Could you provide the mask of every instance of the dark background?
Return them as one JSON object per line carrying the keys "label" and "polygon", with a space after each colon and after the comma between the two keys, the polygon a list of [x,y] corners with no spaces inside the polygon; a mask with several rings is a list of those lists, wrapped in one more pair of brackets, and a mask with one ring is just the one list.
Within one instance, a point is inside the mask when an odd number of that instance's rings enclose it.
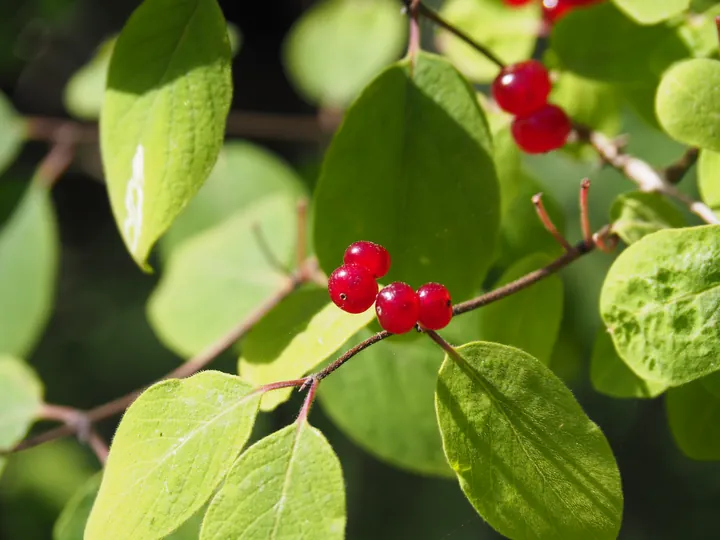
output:
{"label": "dark background", "polygon": [[[141,273],[126,253],[113,222],[103,182],[75,165],[53,189],[62,244],[61,265],[55,310],[43,339],[29,360],[46,384],[46,401],[83,408],[94,406],[143,385],[172,369],[180,361],[158,343],[145,319],[144,303],[159,278]],[[607,434],[619,463],[625,495],[625,513],[621,539],[719,539],[720,465],[687,460],[676,448],[668,429],[662,398],[650,401],[618,401],[599,395],[588,385],[587,364],[597,317],[597,291],[609,259],[597,253],[565,273],[567,306],[562,339],[565,362],[553,366],[564,376],[587,412]],[[117,32],[138,2],[131,0],[0,0],[0,87],[21,113],[29,115],[66,116],[61,95],[68,78],[92,56],[95,48],[104,38]],[[354,446],[325,419],[319,406],[313,409],[313,422],[325,432],[342,461],[348,489],[348,538],[448,540],[497,538],[466,501],[454,481],[421,478],[385,465]],[[94,456],[72,439],[53,443],[12,457],[0,482],[0,537],[4,540],[42,540],[51,538],[52,525],[68,497],[98,466]],[[283,113],[315,113],[295,92],[285,77],[280,59],[280,44],[291,25],[311,2],[298,0],[220,2],[227,18],[242,30],[244,44],[234,63],[234,109]],[[530,159],[528,165],[565,207],[571,240],[576,239],[576,189],[582,174],[590,173],[604,182],[593,193],[594,222],[601,224],[613,195],[630,187],[612,171],[597,171],[587,164],[576,165],[562,157]],[[28,143],[16,163],[0,179],[0,222],[4,220],[48,147],[42,143]],[[670,161],[682,151],[628,114],[625,122],[636,151],[658,166]],[[258,141],[294,163],[312,186],[321,154],[317,144]],[[293,421],[299,403],[290,402],[259,422],[257,436]],[[236,358],[226,354],[212,366],[233,372]],[[99,427],[108,441],[116,425],[112,419]]]}

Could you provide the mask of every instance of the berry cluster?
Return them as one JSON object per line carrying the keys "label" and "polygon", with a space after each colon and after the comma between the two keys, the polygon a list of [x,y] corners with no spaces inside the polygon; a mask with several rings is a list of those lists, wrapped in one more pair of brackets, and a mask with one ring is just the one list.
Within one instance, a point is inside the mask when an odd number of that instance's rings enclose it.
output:
{"label": "berry cluster", "polygon": [[377,318],[382,328],[390,333],[399,334],[408,332],[418,324],[427,329],[436,330],[444,328],[453,317],[451,297],[446,287],[437,283],[427,283],[416,291],[403,282],[393,282],[378,292],[377,280],[386,275],[389,270],[391,260],[388,251],[380,245],[366,241],[360,241],[350,245],[344,255],[343,264],[329,276],[328,289],[331,299],[340,309],[353,314],[364,312],[375,303]]}
{"label": "berry cluster", "polygon": [[492,83],[492,94],[499,107],[509,113],[515,115],[511,127],[513,138],[521,149],[530,154],[544,153],[560,148],[565,144],[572,129],[571,121],[561,107],[547,103],[551,88],[550,76],[543,64],[535,60],[529,60],[504,67]]}
{"label": "berry cluster", "polygon": [[[573,9],[580,7],[587,6],[601,2],[603,0],[542,0],[543,20],[549,24],[553,24],[563,16]],[[528,4],[534,0],[504,0],[505,4],[512,7],[519,7]]]}

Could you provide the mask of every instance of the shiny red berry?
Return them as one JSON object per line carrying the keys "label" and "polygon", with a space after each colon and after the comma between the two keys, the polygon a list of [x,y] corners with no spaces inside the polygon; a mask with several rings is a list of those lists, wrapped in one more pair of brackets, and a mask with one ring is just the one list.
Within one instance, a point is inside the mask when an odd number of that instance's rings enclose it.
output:
{"label": "shiny red berry", "polygon": [[389,270],[391,261],[388,251],[383,247],[375,243],[367,241],[358,241],[350,245],[345,252],[344,257],[344,261],[345,265],[354,264],[367,268],[373,275],[377,279],[381,278],[386,275]]}
{"label": "shiny red berry", "polygon": [[534,0],[503,0],[504,3],[509,6],[514,7],[518,7],[526,5],[533,1]]}
{"label": "shiny red berry", "polygon": [[449,292],[446,287],[438,283],[428,283],[419,288],[417,292],[419,300],[419,313],[418,322],[424,327],[431,330],[438,330],[443,328],[448,325],[452,318],[453,314],[451,297]]}
{"label": "shiny red berry", "polygon": [[533,154],[544,153],[560,148],[565,144],[572,129],[571,121],[560,107],[549,104],[542,108],[527,115],[515,117],[511,126],[511,132],[518,146],[527,153]]}
{"label": "shiny red berry", "polygon": [[330,276],[328,282],[328,291],[333,302],[342,310],[352,314],[362,313],[372,306],[378,292],[378,285],[370,271],[363,267],[356,265],[343,265],[335,270]]}
{"label": "shiny red berry", "polygon": [[575,3],[571,0],[543,0],[542,5],[543,19],[552,24],[556,22],[563,16],[576,7]]}
{"label": "shiny red berry", "polygon": [[504,67],[494,81],[492,85],[493,96],[498,105],[507,112],[516,115],[528,114],[543,107],[546,103],[551,90],[551,83],[548,71],[541,63],[535,60],[529,60]]}
{"label": "shiny red berry", "polygon": [[379,322],[382,328],[391,333],[396,334],[400,334],[408,332],[413,329],[418,320],[419,310],[419,301],[417,293],[407,284],[399,282],[394,282],[382,289],[377,296],[376,303],[376,311]]}

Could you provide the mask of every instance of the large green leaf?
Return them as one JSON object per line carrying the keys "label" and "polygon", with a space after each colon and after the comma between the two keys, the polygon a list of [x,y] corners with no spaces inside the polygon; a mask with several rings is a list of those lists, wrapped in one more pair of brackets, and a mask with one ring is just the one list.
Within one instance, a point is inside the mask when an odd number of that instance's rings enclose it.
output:
{"label": "large green leaf", "polygon": [[200,540],[260,540],[286,538],[301,538],[305,540],[340,540],[344,538],[346,518],[344,484],[340,463],[332,448],[321,432],[309,425],[303,418],[254,444],[237,461],[229,472],[225,482],[213,500],[203,523]]}
{"label": "large green leaf", "polygon": [[4,355],[0,355],[0,450],[6,450],[10,449],[25,436],[30,426],[39,415],[42,404],[43,389],[41,384],[33,370],[20,360]]}
{"label": "large green leaf", "polygon": [[177,218],[160,242],[161,253],[166,257],[188,238],[223,222],[234,215],[244,211],[263,198],[276,193],[286,193],[300,196],[304,191],[299,177],[280,157],[261,147],[245,141],[232,141],[224,146],[209,178],[194,198]]}
{"label": "large green leaf", "polygon": [[[555,342],[559,333],[563,310],[563,283],[557,275],[552,275],[524,290],[484,307],[479,310],[479,336],[482,340],[498,342],[516,347],[530,353],[548,366]],[[530,272],[550,263],[552,259],[546,255],[536,254],[525,257],[517,262],[503,274],[496,286],[502,286],[519,278]]]}
{"label": "large green leaf", "polygon": [[720,226],[710,225],[683,229],[666,229],[646,236],[626,249],[614,262],[607,275],[601,292],[600,309],[602,317],[618,352],[631,369],[641,377],[673,386],[684,384],[720,369],[717,359],[720,355],[720,342],[717,331],[720,317]]}
{"label": "large green leaf", "polygon": [[[238,368],[242,377],[255,385],[259,385],[277,381],[299,378],[318,365],[339,349],[345,342],[375,318],[375,311],[371,308],[360,314],[350,314],[341,310],[334,304],[328,301],[328,289],[308,288],[287,298],[252,329],[244,342]],[[262,410],[271,410],[289,398],[293,388],[288,388],[267,393],[262,401]]]}
{"label": "large green leaf", "polygon": [[347,105],[380,70],[398,57],[405,41],[406,21],[396,4],[390,0],[323,0],[307,11],[296,23],[290,31],[284,45],[283,56],[285,67],[294,85],[309,100],[327,107],[341,107]]}
{"label": "large green leaf", "polygon": [[687,10],[691,0],[613,0],[614,4],[628,15],[641,24],[654,24],[671,18]]}
{"label": "large green leaf", "polygon": [[663,76],[656,94],[656,111],[659,121],[663,128],[671,137],[683,143],[713,150],[720,151],[720,125],[714,120],[720,109],[720,62],[716,60],[697,58],[678,63],[668,70]]}
{"label": "large green leaf", "polygon": [[[358,358],[351,361],[322,382],[319,393],[324,410],[348,437],[370,453],[394,465],[417,473],[444,476],[452,473],[445,460],[434,410],[433,396],[442,354],[436,345],[424,336],[417,340],[402,336],[395,336],[362,352]],[[370,332],[360,332],[355,341],[368,337]]]}
{"label": "large green leaf", "polygon": [[556,24],[551,35],[551,45],[564,67],[583,77],[611,82],[631,82],[652,79],[661,73],[672,63],[688,55],[687,48],[674,29],[666,25],[642,26],[629,18],[610,2],[603,2],[590,7],[571,11]]}
{"label": "large green leaf", "polygon": [[93,58],[70,78],[64,91],[64,103],[67,110],[75,117],[87,120],[96,120],[100,114],[106,88],[108,70],[116,39],[112,37],[104,41],[98,48]]}
{"label": "large green leaf", "polygon": [[145,0],[132,15],[117,40],[111,59],[100,121],[103,164],[114,216],[128,250],[142,268],[148,270],[147,258],[151,248],[206,180],[215,162],[222,143],[231,97],[230,63],[231,54],[225,21],[216,0]]}
{"label": "large green leaf", "polygon": [[[510,9],[501,2],[494,0],[450,0],[443,4],[441,15],[454,26],[462,30],[481,43],[507,63],[512,63],[527,59],[532,54],[540,24],[540,5],[535,2],[529,2],[524,6]],[[472,80],[478,82],[489,82],[499,73],[499,67],[466,43],[445,30],[439,30],[437,41],[438,48],[449,57],[458,68]]]}
{"label": "large green leaf", "polygon": [[160,538],[176,529],[207,501],[222,480],[250,435],[259,404],[261,395],[237,377],[214,371],[205,371],[184,380],[168,380],[155,384],[143,393],[127,410],[114,437],[100,489],[85,530],[85,540],[148,540]]}
{"label": "large green leaf", "polygon": [[50,315],[54,298],[58,259],[58,236],[52,203],[48,189],[34,180],[26,191],[22,199],[0,232],[0,352],[26,358],[38,340]]}
{"label": "large green leaf", "polygon": [[401,280],[417,287],[428,281],[443,282],[455,300],[463,299],[476,290],[492,261],[499,221],[498,187],[490,150],[491,143],[485,119],[473,92],[462,77],[445,59],[420,52],[413,68],[408,59],[395,64],[370,84],[348,112],[327,153],[315,195],[314,243],[321,266],[328,274],[341,264],[344,251],[351,242],[362,239],[378,242],[390,251],[393,262],[385,281]]}
{"label": "large green leaf", "polygon": [[562,538],[573,539],[587,538],[615,540],[620,527],[623,502],[619,473],[610,446],[601,431],[585,414],[567,387],[538,360],[520,350],[493,343],[473,342],[457,349],[463,360],[457,361],[446,357],[439,374],[436,398],[436,406],[445,452],[465,494],[482,517],[500,533],[514,540]]}
{"label": "large green leaf", "polygon": [[717,428],[720,418],[720,396],[712,392],[704,383],[704,378],[679,387],[669,389],[666,402],[669,424],[675,441],[684,454],[693,459],[705,461],[720,461],[720,432]]}
{"label": "large green leaf", "polygon": [[294,243],[295,204],[292,197],[282,193],[276,193],[257,201],[220,224],[190,238],[171,254],[160,283],[150,298],[147,309],[149,319],[155,331],[165,344],[180,355],[189,358],[225,335],[255,309],[285,285],[288,278],[271,264],[252,230],[256,225],[260,227],[272,252],[283,262],[289,262]]}
{"label": "large green leaf", "polygon": [[24,138],[26,134],[26,122],[21,118],[7,99],[4,94],[0,93],[0,174],[10,165],[17,155],[21,147]]}
{"label": "large green leaf", "polygon": [[97,495],[102,479],[102,473],[100,472],[90,478],[71,498],[64,507],[53,528],[53,540],[83,540],[84,532],[88,518]]}
{"label": "large green leaf", "polygon": [[593,387],[599,392],[615,398],[653,398],[663,393],[668,388],[664,383],[644,380],[636,375],[623,361],[618,355],[607,331],[604,327],[598,330],[591,357],[590,376]]}
{"label": "large green leaf", "polygon": [[661,194],[644,192],[631,192],[619,195],[614,201],[610,211],[610,218],[613,232],[617,234],[625,243],[632,244],[647,235],[662,229],[684,227],[685,220],[681,212]]}
{"label": "large green leaf", "polygon": [[697,168],[698,182],[698,187],[703,200],[717,215],[720,215],[720,153],[709,150],[702,150],[699,156]]}

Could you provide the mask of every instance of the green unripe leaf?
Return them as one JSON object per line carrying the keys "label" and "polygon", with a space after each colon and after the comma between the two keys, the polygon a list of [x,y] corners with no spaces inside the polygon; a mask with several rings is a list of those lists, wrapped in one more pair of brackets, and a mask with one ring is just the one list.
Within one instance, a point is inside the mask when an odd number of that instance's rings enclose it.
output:
{"label": "green unripe leaf", "polygon": [[600,299],[600,312],[620,356],[639,377],[671,386],[685,384],[720,369],[720,342],[717,329],[720,324],[720,272],[717,267],[720,256],[720,225],[710,225],[681,229],[665,229],[646,236],[623,251],[610,268],[602,288]]}
{"label": "green unripe leaf", "polygon": [[720,153],[709,150],[702,150],[699,155],[697,167],[698,183],[698,187],[703,201],[714,211],[716,215],[720,216]]}
{"label": "green unripe leaf", "polygon": [[420,52],[413,67],[408,59],[391,66],[369,85],[349,110],[327,153],[315,195],[314,243],[321,267],[328,274],[341,264],[344,250],[355,240],[370,240],[385,246],[392,255],[392,265],[385,281],[403,280],[415,288],[433,280],[447,286],[455,300],[466,298],[477,289],[493,259],[499,222],[498,187],[491,154],[491,143],[486,121],[473,92],[459,73],[443,58]]}
{"label": "green unripe leaf", "polygon": [[202,525],[200,540],[223,540],[231,538],[241,540],[263,540],[273,538],[301,538],[305,540],[340,540],[344,538],[346,518],[344,484],[340,463],[332,448],[320,431],[309,425],[304,418],[253,444],[234,464],[221,488],[212,501]]}
{"label": "green unripe leaf", "polygon": [[446,455],[459,480],[461,488],[480,515],[497,531],[514,540],[541,540],[552,538],[615,540],[620,528],[623,503],[619,472],[609,444],[600,430],[585,414],[567,387],[537,359],[517,349],[493,343],[473,342],[456,349],[463,359],[445,358],[439,374],[436,396],[436,407]]}
{"label": "green unripe leaf", "polygon": [[323,0],[312,7],[298,20],[288,34],[283,50],[283,61],[291,81],[303,96],[310,101],[326,107],[343,107],[353,100],[367,83],[400,54],[405,41],[406,31],[406,21],[397,4],[390,0]]}
{"label": "green unripe leaf", "polygon": [[669,424],[675,441],[684,454],[693,459],[703,461],[720,461],[720,434],[716,428],[720,420],[720,395],[712,391],[705,383],[707,377],[676,388],[669,389],[666,402]]}
{"label": "green unripe leaf", "polygon": [[64,91],[64,100],[65,108],[75,117],[86,120],[96,120],[100,115],[106,88],[107,75],[111,57],[115,43],[116,36],[103,42],[98,48],[93,58],[70,78]]}
{"label": "green unripe leaf", "polygon": [[618,355],[607,331],[603,326],[597,333],[591,357],[590,376],[593,387],[599,392],[615,398],[653,398],[663,393],[668,387],[663,383],[642,379],[631,370]]}
{"label": "green unripe leaf", "polygon": [[19,152],[26,134],[27,128],[26,122],[20,117],[4,94],[0,93],[0,173],[4,171],[13,161]]}
{"label": "green unripe leaf", "polygon": [[75,493],[66,504],[55,523],[53,530],[53,540],[83,540],[85,527],[100,486],[102,479],[102,473],[97,473],[85,482]]}
{"label": "green unripe leaf", "polygon": [[690,0],[613,0],[615,5],[640,24],[651,25],[671,18],[682,13],[688,9],[690,4]]}
{"label": "green unripe leaf", "polygon": [[614,201],[610,211],[611,230],[619,236],[623,241],[629,245],[652,233],[662,229],[683,227],[685,223],[682,213],[660,193],[634,192],[620,194]]}
{"label": "green unripe leaf", "polygon": [[34,371],[22,361],[7,355],[0,355],[0,412],[0,450],[9,450],[24,437],[31,425],[41,412],[43,390],[42,385]]}
{"label": "green unripe leaf", "polygon": [[714,119],[720,110],[720,62],[716,60],[697,58],[678,63],[668,70],[663,76],[656,94],[656,113],[661,126],[673,138],[683,143],[720,152],[720,124]]}
{"label": "green unripe leaf", "polygon": [[152,247],[203,184],[210,173],[222,144],[231,97],[230,61],[231,55],[226,24],[216,0],[145,0],[132,15],[118,38],[111,58],[100,122],[102,158],[111,204],[117,225],[128,250],[141,269],[151,270],[146,261]]}
{"label": "green unripe leaf", "polygon": [[250,435],[262,395],[237,377],[214,371],[205,371],[184,380],[168,380],[155,384],[143,393],[127,410],[114,437],[100,489],[88,521],[84,540],[154,540],[166,536],[188,519],[211,497]]}

